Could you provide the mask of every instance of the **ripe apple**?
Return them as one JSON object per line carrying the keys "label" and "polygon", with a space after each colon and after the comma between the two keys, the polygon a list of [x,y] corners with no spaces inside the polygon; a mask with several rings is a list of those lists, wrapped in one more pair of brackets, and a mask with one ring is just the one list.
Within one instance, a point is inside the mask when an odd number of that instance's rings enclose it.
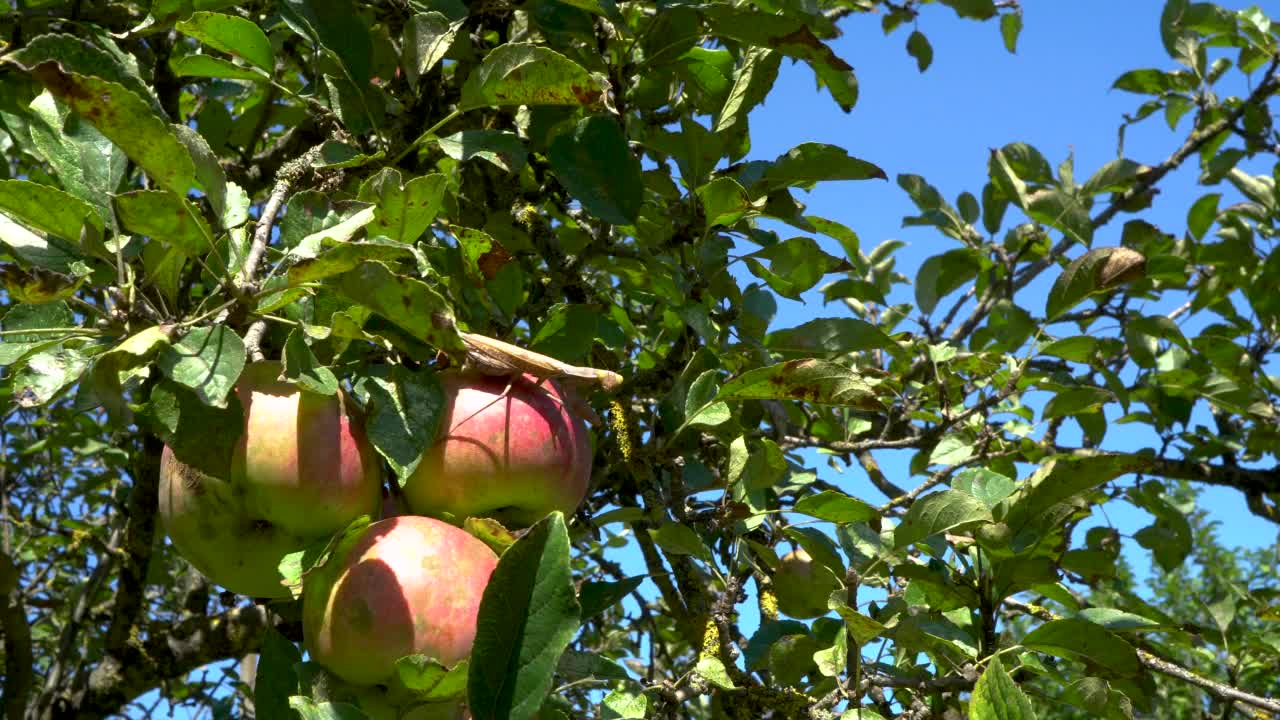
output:
{"label": "ripe apple", "polygon": [[498,560],[491,548],[461,529],[435,519],[416,516],[402,516],[377,522],[342,542],[324,566],[314,570],[304,578],[303,607],[303,643],[312,658],[349,683],[363,685],[386,682],[393,676],[395,661],[406,655],[425,654],[448,666],[468,657],[475,637],[477,616],[483,593]]}
{"label": "ripe apple", "polygon": [[469,516],[491,516],[509,527],[524,527],[536,522],[555,509],[571,515],[585,496],[589,484],[592,458],[590,440],[585,423],[570,410],[578,399],[553,381],[540,384],[530,375],[517,378],[465,375],[450,371],[440,374],[445,396],[440,435],[402,489],[411,511],[422,516],[449,513],[459,520]]}
{"label": "ripe apple", "polygon": [[828,614],[827,602],[829,595],[841,585],[827,567],[813,561],[806,551],[798,549],[782,557],[780,564],[773,576],[773,588],[780,611],[794,618],[803,619],[819,617]]}
{"label": "ripe apple", "polygon": [[264,362],[247,365],[234,388],[245,415],[245,429],[233,453],[227,478],[215,478],[183,463],[166,446],[161,461],[159,511],[164,526],[177,550],[208,578],[234,592],[257,597],[286,597],[290,591],[281,585],[277,565],[283,556],[342,529],[359,515],[377,513],[380,500],[381,475],[379,462],[364,433],[362,423],[343,395],[329,396],[308,393],[278,379],[279,363]]}

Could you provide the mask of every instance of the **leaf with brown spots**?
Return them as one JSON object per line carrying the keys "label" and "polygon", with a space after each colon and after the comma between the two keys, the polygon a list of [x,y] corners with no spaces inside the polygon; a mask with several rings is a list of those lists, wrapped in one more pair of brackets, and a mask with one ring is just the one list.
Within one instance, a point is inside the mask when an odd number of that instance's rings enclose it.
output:
{"label": "leaf with brown spots", "polygon": [[194,185],[194,164],[186,148],[176,137],[165,120],[160,117],[146,100],[122,84],[96,77],[65,71],[54,61],[46,61],[30,69],[31,73],[56,97],[85,119],[116,145],[162,187],[183,195]]}
{"label": "leaf with brown spots", "polygon": [[41,304],[64,299],[74,294],[85,281],[85,277],[75,277],[56,272],[35,267],[28,270],[12,264],[0,263],[0,281],[13,299],[29,304]]}
{"label": "leaf with brown spots", "polygon": [[415,177],[403,182],[400,174],[396,169],[387,168],[363,183],[360,190],[360,200],[375,204],[374,219],[366,228],[370,237],[381,235],[405,243],[413,243],[427,230],[441,208],[446,188],[446,177],[438,173]]}
{"label": "leaf with brown spots", "polygon": [[1055,282],[1049,293],[1046,306],[1046,318],[1052,320],[1094,294],[1099,294],[1142,276],[1145,269],[1145,256],[1129,248],[1116,246],[1093,249],[1071,262]]}
{"label": "leaf with brown spots", "polygon": [[844,406],[867,410],[883,410],[886,404],[878,397],[876,386],[849,367],[836,363],[814,359],[802,359],[751,370],[731,379],[723,385],[716,397],[717,401],[740,399],[792,399],[817,404]]}
{"label": "leaf with brown spots", "polygon": [[529,44],[509,43],[492,50],[466,80],[458,110],[463,111],[484,107],[555,105],[583,106],[592,109],[608,109],[609,82],[602,74],[591,73],[567,57],[550,49]]}

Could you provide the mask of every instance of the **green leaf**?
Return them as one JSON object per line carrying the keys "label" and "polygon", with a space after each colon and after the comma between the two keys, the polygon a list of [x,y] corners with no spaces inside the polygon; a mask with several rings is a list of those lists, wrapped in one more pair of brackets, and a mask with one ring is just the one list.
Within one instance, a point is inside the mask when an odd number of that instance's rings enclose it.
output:
{"label": "green leaf", "polygon": [[202,401],[198,395],[172,380],[162,379],[152,390],[145,414],[150,426],[172,451],[177,459],[215,477],[227,478],[236,447],[244,431],[243,409],[234,393],[229,397],[225,410],[213,407]]}
{"label": "green leaf", "polygon": [[[810,289],[826,274],[845,271],[851,268],[847,262],[824,252],[814,239],[807,237],[795,237],[769,246],[746,256],[748,267],[752,274],[764,280],[778,293],[792,299],[799,299],[800,294]],[[759,259],[769,260],[770,264],[766,269]]]}
{"label": "green leaf", "polygon": [[1000,502],[1009,496],[1017,488],[1013,479],[1000,473],[984,468],[971,468],[965,469],[958,473],[952,483],[953,489],[971,494],[982,502],[989,508],[993,508]]}
{"label": "green leaf", "polygon": [[298,712],[302,720],[368,720],[368,716],[354,705],[336,702],[320,702],[304,696],[291,696],[288,701],[290,708]]}
{"label": "green leaf", "polygon": [[360,167],[381,159],[385,156],[385,152],[380,150],[372,154],[366,154],[357,146],[334,140],[328,140],[321,145],[318,155],[311,163],[312,167],[319,169],[336,169]]}
{"label": "green leaf", "polygon": [[223,228],[227,229],[241,225],[248,219],[249,197],[234,183],[228,184],[218,158],[202,135],[185,125],[175,124],[172,128],[191,156],[194,164],[196,181],[208,200]]}
{"label": "green leaf", "polygon": [[1190,79],[1185,72],[1167,72],[1156,69],[1137,69],[1122,74],[1113,84],[1113,89],[1147,95],[1158,95],[1168,92],[1192,89],[1186,85]]}
{"label": "green leaf", "polygon": [[1003,14],[1001,17],[1000,24],[1000,29],[1002,37],[1006,50],[1011,54],[1016,53],[1018,38],[1023,27],[1023,21],[1021,11]]}
{"label": "green leaf", "polygon": [[1063,338],[1049,343],[1040,349],[1041,354],[1056,357],[1075,362],[1088,363],[1093,360],[1099,344],[1097,339],[1086,335]]}
{"label": "green leaf", "polygon": [[1167,625],[1161,622],[1144,617],[1140,615],[1117,609],[1111,608],[1094,607],[1084,609],[1077,613],[1078,618],[1103,627],[1109,630],[1119,632],[1167,629]]}
{"label": "green leaf", "polygon": [[528,720],[534,716],[550,689],[559,658],[579,628],[580,612],[571,575],[569,535],[562,515],[558,510],[529,529],[501,558],[482,597],[468,681],[469,707],[476,720]]}
{"label": "green leaf", "polygon": [[617,582],[593,581],[587,581],[583,583],[579,591],[578,598],[581,606],[582,616],[584,620],[594,617],[609,608],[621,602],[623,598],[638,588],[647,576],[633,576]]}
{"label": "green leaf", "polygon": [[807,61],[819,80],[845,112],[850,112],[858,100],[858,85],[852,67],[819,38],[803,19],[784,13],[758,12],[726,4],[711,3],[700,6],[707,27],[717,35],[759,47],[775,49],[786,56]]}
{"label": "green leaf", "polygon": [[879,179],[887,180],[887,176],[882,169],[871,163],[848,155],[847,151],[835,145],[810,142],[795,147],[777,158],[765,172],[758,186],[753,186],[752,191],[758,195],[766,193],[770,190],[790,186],[811,187],[818,181]]}
{"label": "green leaf", "polygon": [[1058,417],[1076,415],[1096,412],[1106,404],[1115,401],[1114,395],[1104,388],[1088,386],[1064,389],[1051,398],[1044,408],[1042,418],[1048,420]]}
{"label": "green leaf", "polygon": [[237,16],[208,12],[195,12],[187,19],[176,23],[175,28],[182,33],[200,40],[203,44],[234,56],[239,57],[269,74],[273,73],[275,65],[274,54],[270,40],[258,25],[250,20]]}
{"label": "green leaf", "polygon": [[695,667],[695,672],[708,682],[722,689],[731,690],[736,687],[730,677],[724,664],[719,658],[704,654],[698,661]]}
{"label": "green leaf", "polygon": [[730,133],[738,126],[745,128],[749,113],[753,108],[764,102],[777,77],[782,55],[770,49],[755,47],[746,51],[744,59],[734,72],[734,82],[716,119],[712,130],[717,133]]}
{"label": "green leaf", "polygon": [[436,140],[438,147],[453,159],[463,162],[475,158],[481,158],[508,172],[517,173],[523,168],[527,161],[527,152],[519,136],[510,132],[483,129],[462,131]]}
{"label": "green leaf", "polygon": [[294,384],[305,391],[317,394],[331,396],[336,395],[339,389],[339,380],[328,367],[321,366],[306,341],[305,335],[301,328],[295,328],[290,333],[285,344],[282,359],[283,368],[282,379]]}
{"label": "green leaf", "polygon": [[369,237],[382,236],[404,243],[414,243],[426,231],[438,213],[443,202],[447,182],[444,175],[432,174],[415,177],[402,185],[399,172],[388,167],[364,183],[360,191],[360,200],[376,204],[373,220],[365,227]]}
{"label": "green leaf", "polygon": [[47,269],[58,272],[70,272],[73,266],[83,261],[83,257],[76,247],[54,236],[42,237],[14,221],[4,214],[0,212],[0,250],[7,250],[14,258],[34,267]]}
{"label": "green leaf", "polygon": [[852,637],[856,646],[861,646],[882,635],[886,630],[886,626],[867,616],[854,610],[848,606],[841,603],[835,608],[837,612],[845,622],[847,630]]}
{"label": "green leaf", "polygon": [[118,195],[115,199],[116,209],[121,222],[127,229],[178,249],[187,255],[200,257],[210,252],[213,244],[213,232],[198,210],[188,200],[168,190],[139,190]]}
{"label": "green leaf", "polygon": [[715,398],[721,401],[736,399],[794,399],[816,404],[846,406],[869,410],[883,409],[884,404],[877,396],[874,386],[865,380],[854,369],[835,363],[813,359],[791,361],[748,371],[725,382]]}
{"label": "green leaf", "polygon": [[60,349],[37,353],[27,358],[24,365],[13,375],[12,382],[15,401],[19,407],[30,408],[45,405],[59,396],[80,378],[89,365],[89,359],[76,350]]}
{"label": "green leaf", "polygon": [[449,669],[427,655],[413,655],[399,658],[395,664],[399,684],[411,691],[415,701],[428,703],[445,701],[460,697],[466,693],[466,685],[469,672],[469,661],[464,659]]}
{"label": "green leaf", "polygon": [[352,300],[365,306],[409,333],[411,337],[446,352],[462,352],[464,347],[452,320],[453,312],[442,296],[424,282],[395,274],[384,264],[374,261],[366,261],[359,266],[332,279],[335,290]]}
{"label": "green leaf", "polygon": [[205,404],[220,408],[227,408],[227,397],[245,366],[245,348],[239,336],[228,327],[220,325],[213,327],[201,327],[193,329],[183,338],[164,350],[159,359],[159,366],[170,378],[195,392]]}
{"label": "green leaf", "polygon": [[401,365],[380,365],[371,367],[354,382],[354,393],[364,407],[366,434],[375,448],[390,464],[397,477],[404,481],[416,470],[427,448],[437,435],[445,401],[443,390],[435,373],[427,370],[413,371]]}
{"label": "green leaf", "polygon": [[118,147],[162,187],[183,196],[194,185],[194,166],[188,151],[174,135],[169,126],[143,97],[123,85],[96,77],[67,72],[50,62],[35,67],[31,72],[51,93],[95,127]]}
{"label": "green leaf", "polygon": [[1088,209],[1076,193],[1058,189],[1042,189],[1031,192],[1027,197],[1026,212],[1032,219],[1058,229],[1073,240],[1087,246],[1091,244],[1093,233],[1092,221],[1088,213]]}
{"label": "green leaf", "polygon": [[917,303],[923,312],[932,313],[940,300],[966,284],[977,276],[981,268],[980,256],[975,250],[968,248],[957,248],[942,254],[930,257],[922,263],[915,284],[915,294]]}
{"label": "green leaf", "polygon": [[404,64],[410,84],[416,85],[420,77],[428,72],[440,62],[451,47],[464,20],[449,21],[444,15],[438,12],[427,12],[414,15],[405,26],[405,34],[403,46]]}
{"label": "green leaf", "polygon": [[1122,677],[1135,677],[1141,672],[1141,665],[1136,652],[1131,645],[1099,625],[1081,619],[1067,618],[1047,622],[1026,635],[1021,642],[1024,647],[1051,655],[1089,662]]}
{"label": "green leaf", "polygon": [[1020,483],[1017,491],[1006,499],[996,511],[997,515],[1012,528],[1016,534],[1054,506],[1124,474],[1143,471],[1151,465],[1151,459],[1143,456],[1112,453],[1083,454],[1053,457],[1047,460],[1036,472]]}
{"label": "green leaf", "polygon": [[828,677],[838,677],[847,670],[848,642],[847,632],[842,626],[837,632],[834,642],[830,647],[814,653],[813,659],[820,673]]}
{"label": "green leaf", "polygon": [[597,653],[568,650],[562,655],[557,667],[557,673],[563,680],[571,682],[589,678],[598,679],[629,681],[630,677],[626,670],[615,662]]}
{"label": "green leaf", "polygon": [[293,667],[302,661],[302,655],[297,647],[273,628],[267,628],[258,660],[253,692],[254,712],[263,717],[287,718],[291,717],[289,699],[298,693],[298,676]]}
{"label": "green leaf", "polygon": [[88,222],[99,235],[103,229],[102,221],[92,206],[67,193],[52,187],[25,180],[0,180],[0,210],[28,226],[75,243],[80,241],[82,229]]}
{"label": "green leaf", "polygon": [[753,210],[745,189],[737,182],[731,178],[722,176],[699,188],[697,194],[703,206],[703,212],[706,219],[705,228],[709,229],[717,225],[732,226]]}
{"label": "green leaf", "polygon": [[632,694],[620,690],[616,690],[606,695],[602,702],[602,720],[642,720],[647,716],[648,702],[647,696],[640,694]]}
{"label": "green leaf", "polygon": [[971,439],[962,434],[956,433],[945,437],[931,450],[928,461],[928,465],[941,465],[948,466],[960,464],[971,458],[973,454],[973,443]]}
{"label": "green leaf", "polygon": [[645,67],[652,68],[673,62],[698,45],[701,33],[696,12],[687,6],[674,5],[654,15],[645,27],[639,38],[639,44],[644,53]]}
{"label": "green leaf", "polygon": [[[69,305],[61,300],[49,303],[39,304],[20,304],[8,306],[7,312],[0,317],[0,323],[6,333],[3,337],[3,344],[20,344],[42,342],[51,339],[61,340],[79,327]],[[28,330],[51,330],[60,328],[67,329],[67,333],[55,333],[39,332],[23,333],[17,331]]]}
{"label": "green leaf", "polygon": [[348,242],[342,243],[312,258],[301,260],[290,268],[287,275],[289,286],[296,286],[341,274],[357,267],[366,261],[392,261],[412,255],[412,246],[380,239],[369,242]]}
{"label": "green leaf", "polygon": [[765,346],[773,351],[812,354],[821,352],[837,354],[895,347],[895,343],[879,328],[865,321],[854,318],[817,318],[796,327],[771,332],[765,339]]}
{"label": "green leaf", "polygon": [[174,75],[178,77],[202,77],[246,80],[264,82],[269,79],[260,72],[234,63],[225,59],[208,55],[195,54],[170,59],[170,67]]}
{"label": "green leaf", "polygon": [[995,16],[997,12],[994,0],[941,0],[942,4],[951,7],[959,17],[980,20],[986,20]]}
{"label": "green leaf", "polygon": [[654,541],[662,550],[671,555],[688,555],[709,561],[711,557],[711,551],[695,530],[686,525],[676,522],[665,522],[658,528],[650,531]]}
{"label": "green leaf", "polygon": [[914,30],[908,38],[906,48],[908,52],[917,62],[918,71],[922,73],[931,65],[933,58],[933,50],[926,36],[918,30]]}
{"label": "green leaf", "polygon": [[973,523],[993,521],[991,511],[983,502],[968,493],[955,490],[947,490],[926,495],[914,501],[901,523],[894,529],[895,547],[903,548],[936,534],[959,528]]}
{"label": "green leaf", "polygon": [[304,259],[314,257],[319,253],[323,245],[348,242],[363,230],[374,219],[376,208],[369,206],[364,206],[335,225],[328,226],[302,238],[289,251],[290,258]]}
{"label": "green leaf", "polygon": [[1035,720],[1036,715],[1029,699],[1017,686],[1004,669],[999,657],[992,657],[986,669],[975,684],[969,707],[969,717],[973,720]]}
{"label": "green leaf", "polygon": [[554,138],[548,154],[552,169],[565,188],[594,216],[615,225],[632,225],[637,220],[643,200],[643,185],[640,162],[631,152],[621,128],[613,118],[599,115],[585,118]]}
{"label": "green leaf", "polygon": [[358,87],[364,87],[369,83],[373,51],[373,43],[365,24],[359,17],[359,7],[351,0],[285,0],[277,5],[281,16],[299,34],[311,40],[314,45],[327,49],[337,58],[349,75],[349,80]]}
{"label": "green leaf", "polygon": [[880,517],[876,509],[864,501],[834,490],[827,490],[815,495],[807,495],[796,502],[793,511],[797,513],[836,523],[842,523],[860,521],[868,521]]}
{"label": "green leaf", "polygon": [[56,101],[51,93],[45,92],[30,103],[31,119],[27,126],[33,143],[51,166],[67,192],[97,208],[99,216],[96,226],[114,226],[114,219],[111,209],[110,196],[119,189],[128,161],[124,153],[92,125]]}
{"label": "green leaf", "polygon": [[484,107],[558,105],[583,106],[589,109],[607,109],[609,82],[603,75],[589,73],[578,64],[561,54],[547,48],[525,43],[508,43],[495,48],[467,78],[458,109],[463,111]]}
{"label": "green leaf", "polygon": [[149,362],[158,353],[169,346],[174,329],[171,325],[150,327],[134,334],[110,350],[98,356],[95,360],[91,377],[95,394],[110,411],[122,413],[124,409],[123,391],[120,374]]}
{"label": "green leaf", "polygon": [[1202,240],[1205,234],[1217,219],[1219,202],[1223,196],[1219,193],[1211,193],[1198,198],[1188,211],[1187,220],[1188,231],[1198,240]]}

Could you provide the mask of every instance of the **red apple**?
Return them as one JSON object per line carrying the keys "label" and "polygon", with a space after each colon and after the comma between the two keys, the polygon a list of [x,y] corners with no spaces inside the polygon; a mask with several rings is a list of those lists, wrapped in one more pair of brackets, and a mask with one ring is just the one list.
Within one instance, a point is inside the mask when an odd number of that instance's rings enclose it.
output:
{"label": "red apple", "polygon": [[554,382],[539,383],[531,375],[518,378],[480,376],[441,372],[445,398],[440,434],[402,490],[412,512],[422,515],[452,514],[458,521],[469,516],[494,517],[509,527],[529,526],[557,509],[571,516],[587,492],[592,462],[590,439],[585,423],[570,410],[575,402],[582,402]]}
{"label": "red apple", "polygon": [[802,619],[819,617],[828,614],[828,596],[841,585],[827,567],[813,561],[806,551],[798,549],[783,557],[778,568],[772,578],[774,591],[780,611],[792,617]]}
{"label": "red apple", "polygon": [[461,529],[435,519],[415,516],[403,516],[379,521],[341,544],[323,567],[312,571],[304,580],[303,607],[304,644],[311,657],[350,684],[384,683],[393,677],[395,661],[406,655],[425,654],[448,666],[468,657],[475,637],[477,616],[483,592],[498,561],[490,547]]}
{"label": "red apple", "polygon": [[378,512],[381,482],[380,463],[367,440],[360,420],[343,395],[326,396],[304,392],[289,383],[278,381],[279,363],[249,363],[234,389],[245,413],[245,428],[233,454],[227,478],[215,478],[179,461],[167,446],[162,455],[159,510],[164,526],[177,550],[211,580],[236,593],[259,597],[283,597],[291,594],[280,582],[277,566],[283,556],[342,529],[359,515]]}

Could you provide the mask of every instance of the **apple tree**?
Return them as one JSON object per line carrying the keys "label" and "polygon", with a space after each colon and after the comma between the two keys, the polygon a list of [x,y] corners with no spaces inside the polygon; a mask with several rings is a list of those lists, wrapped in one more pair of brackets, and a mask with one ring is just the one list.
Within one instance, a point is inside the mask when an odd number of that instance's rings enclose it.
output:
{"label": "apple tree", "polygon": [[[1134,100],[1124,124],[1166,122],[1181,138],[1160,157],[1125,157],[1083,168],[1010,137],[950,200],[915,167],[800,138],[776,158],[752,153],[751,111],[769,98],[784,63],[805,66],[829,103],[858,113],[858,76],[831,44],[850,24],[879,23],[925,71],[932,62],[929,18],[957,14],[1013,52],[1036,7],[1011,0],[626,1],[602,0],[17,0],[0,13],[0,648],[5,719],[151,717],[177,711],[222,718],[999,718],[1270,717],[1280,714],[1280,592],[1274,553],[1231,554],[1197,501],[1204,486],[1231,488],[1243,511],[1280,524],[1277,348],[1280,343],[1280,138],[1272,114],[1280,84],[1280,32],[1263,10],[1167,0],[1157,28],[1167,54],[1138,69],[1118,68],[1114,88]],[[839,181],[853,198],[866,183],[895,183],[919,210],[903,222],[936,231],[935,251],[911,278],[895,269],[903,245],[806,211],[805,190]],[[1160,226],[1147,214],[1170,172],[1198,167],[1201,195]],[[1105,510],[1123,505],[1150,522],[1113,526]],[[1115,426],[1140,427],[1158,441],[1136,448]],[[807,299],[804,323],[779,322],[780,309]]]}

